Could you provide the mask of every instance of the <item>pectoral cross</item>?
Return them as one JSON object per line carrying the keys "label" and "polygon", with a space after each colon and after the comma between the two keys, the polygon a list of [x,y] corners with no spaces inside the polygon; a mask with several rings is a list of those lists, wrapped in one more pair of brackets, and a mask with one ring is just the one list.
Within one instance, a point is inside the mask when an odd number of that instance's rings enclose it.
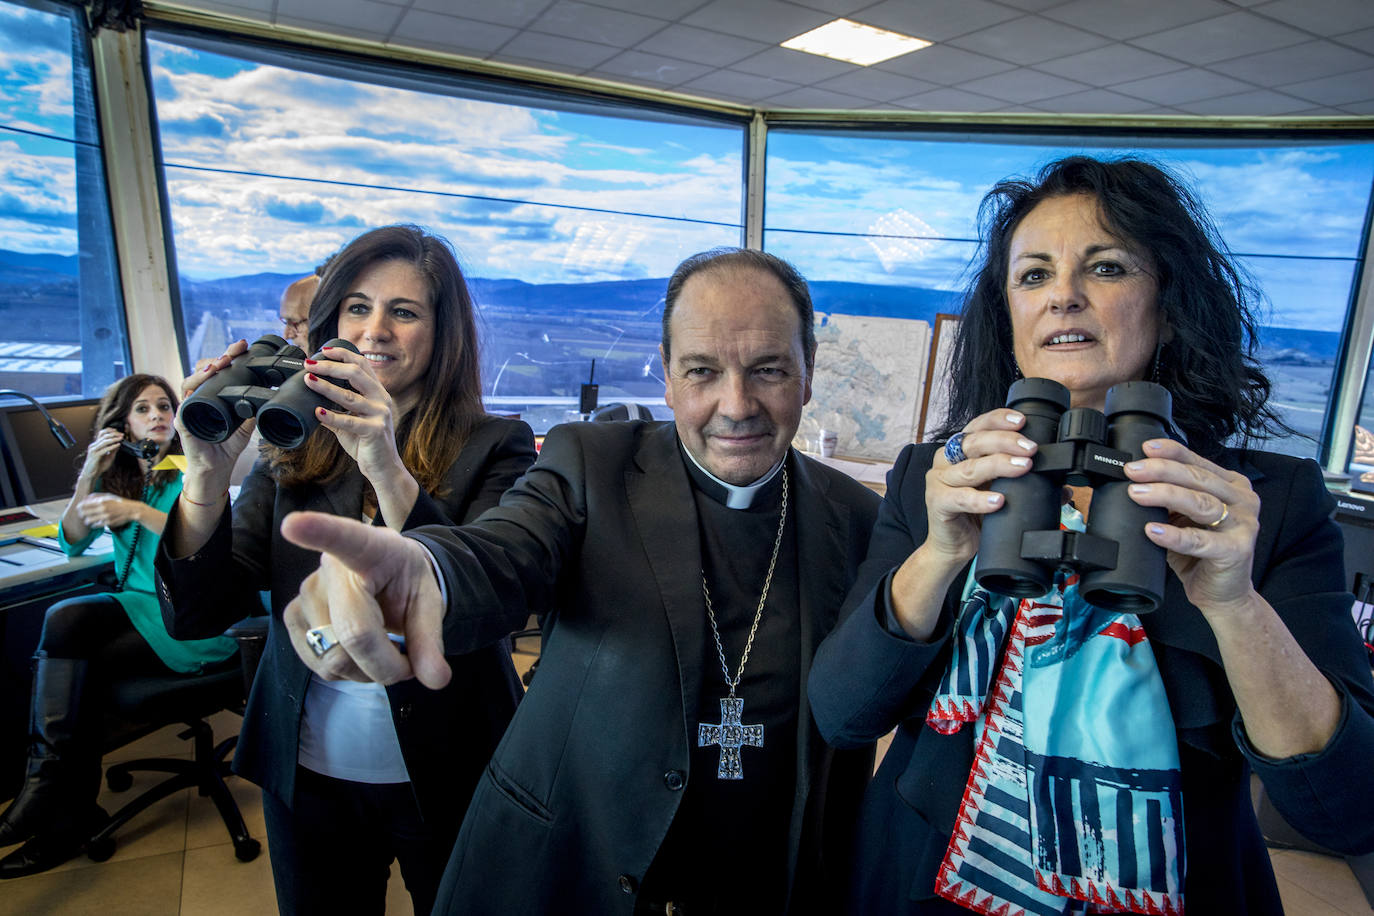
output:
{"label": "pectoral cross", "polygon": [[740,750],[742,746],[763,747],[763,725],[741,725],[743,699],[730,696],[720,700],[722,722],[718,725],[699,723],[699,747],[720,745],[721,753],[717,774],[719,779],[743,779]]}

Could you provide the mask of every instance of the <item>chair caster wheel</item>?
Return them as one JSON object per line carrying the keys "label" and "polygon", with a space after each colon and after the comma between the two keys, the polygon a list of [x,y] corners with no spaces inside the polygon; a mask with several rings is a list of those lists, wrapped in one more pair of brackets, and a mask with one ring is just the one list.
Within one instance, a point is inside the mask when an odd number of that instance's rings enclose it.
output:
{"label": "chair caster wheel", "polygon": [[116,848],[116,841],[112,838],[107,838],[102,840],[94,841],[87,846],[86,853],[88,858],[95,862],[104,862],[111,858]]}
{"label": "chair caster wheel", "polygon": [[239,861],[246,862],[252,861],[257,858],[261,850],[261,845],[259,841],[255,839],[250,838],[243,841],[234,843],[235,853],[236,857]]}

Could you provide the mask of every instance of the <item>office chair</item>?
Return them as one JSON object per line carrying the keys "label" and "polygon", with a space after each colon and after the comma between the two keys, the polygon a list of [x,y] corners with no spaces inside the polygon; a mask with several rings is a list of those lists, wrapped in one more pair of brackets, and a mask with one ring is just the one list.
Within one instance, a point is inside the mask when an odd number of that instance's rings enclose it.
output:
{"label": "office chair", "polygon": [[592,411],[588,417],[589,421],[653,420],[653,416],[648,407],[640,403],[624,402],[610,402],[599,407]]}
{"label": "office chair", "polygon": [[195,675],[146,675],[115,682],[105,705],[106,751],[112,750],[175,722],[187,725],[178,737],[193,740],[193,759],[143,758],[109,766],[104,776],[111,791],[124,792],[132,785],[134,771],[147,770],[172,775],[134,798],[115,811],[88,843],[87,856],[97,862],[108,860],[115,850],[115,833],[137,815],[157,801],[183,789],[196,786],[202,796],[211,796],[232,840],[237,860],[251,862],[261,851],[261,843],[249,835],[238,806],[224,781],[229,772],[229,758],[237,744],[237,734],[215,744],[212,730],[205,718],[226,708],[241,713],[266,640],[266,618],[247,618],[225,633],[237,641],[240,653]]}

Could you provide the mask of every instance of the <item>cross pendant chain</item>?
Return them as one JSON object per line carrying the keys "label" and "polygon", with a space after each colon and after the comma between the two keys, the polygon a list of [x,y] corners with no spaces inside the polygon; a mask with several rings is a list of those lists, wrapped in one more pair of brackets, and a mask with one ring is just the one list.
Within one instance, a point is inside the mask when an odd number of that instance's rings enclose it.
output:
{"label": "cross pendant chain", "polygon": [[719,779],[743,779],[740,748],[744,746],[763,747],[764,725],[745,725],[741,724],[743,699],[730,696],[720,700],[721,712],[721,722],[717,725],[699,723],[699,748],[719,744],[721,752],[717,775]]}
{"label": "cross pendant chain", "polygon": [[746,746],[762,748],[764,725],[742,725],[743,700],[734,694],[742,678],[762,616],[782,541],[788,506],[788,475],[785,465],[782,469],[782,498],[778,528],[760,598],[737,672],[731,678],[704,570],[702,574],[702,589],[707,613],[729,695],[720,700],[721,722],[717,725],[699,723],[698,747],[720,745],[721,753],[717,774],[719,779],[743,779],[740,748]]}

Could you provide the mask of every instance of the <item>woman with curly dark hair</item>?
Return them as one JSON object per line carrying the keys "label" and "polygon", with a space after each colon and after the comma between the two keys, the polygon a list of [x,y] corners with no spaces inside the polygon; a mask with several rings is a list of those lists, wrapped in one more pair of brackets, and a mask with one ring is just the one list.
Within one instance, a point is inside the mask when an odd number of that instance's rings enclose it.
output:
{"label": "woman with curly dark hair", "polygon": [[115,382],[106,392],[96,412],[94,436],[84,456],[73,494],[59,521],[59,543],[68,555],[80,555],[107,527],[113,535],[118,583],[114,592],[73,598],[54,604],[46,613],[34,664],[29,756],[25,780],[16,798],[0,819],[0,845],[28,841],[0,861],[0,878],[20,877],[46,870],[76,855],[106,815],[96,805],[100,777],[101,735],[98,696],[112,677],[123,677],[143,671],[193,673],[234,653],[234,641],[221,637],[184,642],[172,638],[164,627],[153,585],[153,558],[170,509],[182,489],[181,473],[174,469],[154,470],[166,455],[182,451],[172,422],[178,402],[171,386],[158,376],[135,374]]}
{"label": "woman with curly dark hair", "polygon": [[[1278,810],[1312,840],[1348,853],[1374,849],[1374,794],[1356,777],[1374,753],[1374,681],[1351,618],[1339,533],[1317,464],[1252,448],[1255,441],[1286,429],[1268,405],[1269,383],[1254,357],[1254,299],[1192,196],[1169,174],[1148,162],[1070,157],[1047,165],[1035,181],[1003,181],[984,198],[984,252],[958,327],[946,443],[908,446],[896,460],[866,561],[844,607],[845,618],[816,655],[808,691],[821,732],[840,748],[896,733],[864,801],[850,905],[856,914],[1184,912],[1281,914],[1283,908],[1250,798],[1250,774],[1258,774]],[[1026,411],[1007,406],[1009,385],[1060,393],[1064,407],[1110,410],[1111,390],[1158,393],[1151,380],[1172,394],[1173,437],[1151,436],[1123,460],[1127,501],[1116,502],[1084,485],[1043,489],[1060,529],[1083,532],[1095,512],[1099,524],[1132,517],[1122,534],[1167,560],[1156,603],[1102,595],[1080,565],[1068,563],[1026,588],[971,574],[976,558],[1000,550],[995,513],[1024,511],[1024,493],[1008,483],[1031,473],[1049,435],[1031,434]]]}

